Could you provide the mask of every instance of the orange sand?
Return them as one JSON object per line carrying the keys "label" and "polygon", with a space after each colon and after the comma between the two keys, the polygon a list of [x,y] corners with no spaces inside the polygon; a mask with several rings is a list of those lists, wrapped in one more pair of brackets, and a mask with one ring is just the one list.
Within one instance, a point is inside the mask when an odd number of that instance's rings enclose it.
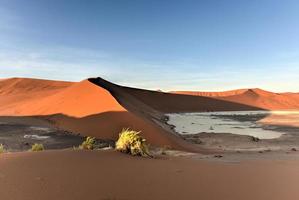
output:
{"label": "orange sand", "polygon": [[45,152],[4,154],[0,158],[0,189],[1,199],[10,200],[31,200],[35,199],[50,200],[56,199],[71,200],[94,199],[103,200],[107,199],[154,200],[179,200],[183,199],[194,200],[202,199],[207,200],[264,200],[268,199],[275,200],[294,200],[299,199],[298,185],[299,181],[298,160],[272,161],[249,161],[238,163],[212,162],[180,158],[147,159],[134,157],[115,152],[87,151],[49,151]]}
{"label": "orange sand", "polygon": [[[209,92],[178,92],[179,94],[151,91],[119,86],[101,79],[92,79],[79,82],[69,82],[22,78],[0,79],[0,116],[44,116],[60,128],[73,132],[105,139],[116,139],[121,129],[128,127],[138,130],[141,130],[143,135],[154,145],[166,145],[180,149],[189,149],[189,144],[169,132],[171,132],[161,121],[164,112],[183,112],[206,111],[241,110],[274,109],[295,109],[299,108],[299,95],[295,93],[285,93],[279,94],[265,91],[258,89],[244,89],[232,91],[215,93]],[[160,127],[164,125],[164,129]]]}

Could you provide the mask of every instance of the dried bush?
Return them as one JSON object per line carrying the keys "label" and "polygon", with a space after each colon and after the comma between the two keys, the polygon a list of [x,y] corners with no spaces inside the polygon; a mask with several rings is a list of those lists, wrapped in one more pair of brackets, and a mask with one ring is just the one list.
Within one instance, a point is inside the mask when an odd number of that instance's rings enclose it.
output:
{"label": "dried bush", "polygon": [[40,144],[36,143],[32,145],[31,150],[32,151],[36,152],[37,151],[43,151],[44,149],[44,148],[43,144]]}
{"label": "dried bush", "polygon": [[126,153],[128,153],[135,156],[135,155],[147,157],[152,157],[149,152],[148,147],[147,143],[146,145],[146,140],[142,138],[139,134],[141,133],[134,130],[127,129],[123,129],[119,135],[119,138],[116,143],[116,150]]}
{"label": "dried bush", "polygon": [[79,147],[79,149],[91,150],[96,149],[96,139],[93,137],[87,137],[85,141],[83,141],[83,142]]}

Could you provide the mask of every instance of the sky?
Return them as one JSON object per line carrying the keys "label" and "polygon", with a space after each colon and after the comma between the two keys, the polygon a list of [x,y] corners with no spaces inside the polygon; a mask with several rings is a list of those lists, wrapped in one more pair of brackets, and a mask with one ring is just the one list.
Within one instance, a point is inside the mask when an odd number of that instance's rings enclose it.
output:
{"label": "sky", "polygon": [[91,77],[99,76],[116,83],[124,85],[149,89],[180,90],[219,91],[241,88],[261,88],[277,92],[290,91],[299,93],[299,0],[208,0],[204,1],[193,0],[80,0],[0,0],[0,78],[15,77],[27,77],[60,80],[78,81]]}

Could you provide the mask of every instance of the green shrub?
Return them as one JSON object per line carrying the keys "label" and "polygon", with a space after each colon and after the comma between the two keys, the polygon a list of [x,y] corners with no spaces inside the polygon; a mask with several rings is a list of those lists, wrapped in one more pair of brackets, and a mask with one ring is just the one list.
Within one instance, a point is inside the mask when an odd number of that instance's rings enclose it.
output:
{"label": "green shrub", "polygon": [[44,149],[44,148],[43,144],[40,144],[36,143],[32,145],[31,150],[32,151],[36,152],[37,151],[43,151]]}
{"label": "green shrub", "polygon": [[87,137],[85,141],[83,141],[83,142],[79,147],[79,149],[91,150],[96,149],[96,139],[93,137]]}
{"label": "green shrub", "polygon": [[5,152],[5,149],[3,144],[0,144],[0,154]]}
{"label": "green shrub", "polygon": [[146,140],[142,138],[139,134],[141,133],[139,132],[128,129],[123,129],[119,135],[119,138],[116,143],[116,150],[126,153],[128,153],[135,156],[135,155],[147,157],[151,157],[151,156],[148,149],[148,145],[146,144]]}

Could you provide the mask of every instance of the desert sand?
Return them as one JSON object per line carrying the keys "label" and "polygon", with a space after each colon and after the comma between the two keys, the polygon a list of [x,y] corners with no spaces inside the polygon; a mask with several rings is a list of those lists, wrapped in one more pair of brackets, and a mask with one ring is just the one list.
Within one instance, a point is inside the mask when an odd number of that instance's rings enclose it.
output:
{"label": "desert sand", "polygon": [[119,200],[126,199],[134,200],[145,199],[151,200],[178,199],[203,199],[216,200],[220,199],[239,200],[260,200],[271,199],[275,200],[288,199],[299,199],[299,192],[297,187],[299,179],[298,161],[246,161],[239,163],[211,162],[177,157],[173,158],[165,157],[154,159],[137,158],[111,151],[106,152],[98,151],[89,152],[85,151],[50,151],[46,152],[6,154],[0,158],[0,184],[1,198],[8,200],[20,199],[24,200],[41,199],[48,200],[57,199],[70,200],[93,199],[115,199]]}
{"label": "desert sand", "polygon": [[[43,152],[30,152],[8,153],[0,154],[0,188],[1,198],[9,200],[22,199],[108,199],[248,199],[299,199],[299,193],[297,187],[299,178],[298,163],[298,155],[296,149],[280,152],[263,152],[249,153],[232,152],[226,153],[221,149],[213,149],[195,144],[179,136],[167,123],[164,113],[222,111],[294,109],[299,109],[298,93],[274,93],[257,89],[246,89],[224,92],[173,92],[167,93],[133,88],[117,85],[100,78],[87,79],[80,82],[69,82],[22,78],[0,79],[0,121],[8,134],[12,131],[6,128],[15,124],[24,128],[34,126],[51,129],[57,133],[65,133],[79,136],[93,136],[99,139],[108,140],[116,140],[121,129],[128,127],[136,130],[140,130],[152,147],[165,147],[186,152],[194,152],[193,156],[187,156],[177,157],[175,152],[165,155],[156,154],[154,159],[133,157],[110,150],[106,151],[51,150]],[[247,138],[220,136],[220,141],[233,141],[232,146],[241,141],[245,143],[254,142]],[[248,160],[252,153],[254,159]],[[262,155],[270,155],[266,159]],[[206,136],[212,142],[210,135]]]}

